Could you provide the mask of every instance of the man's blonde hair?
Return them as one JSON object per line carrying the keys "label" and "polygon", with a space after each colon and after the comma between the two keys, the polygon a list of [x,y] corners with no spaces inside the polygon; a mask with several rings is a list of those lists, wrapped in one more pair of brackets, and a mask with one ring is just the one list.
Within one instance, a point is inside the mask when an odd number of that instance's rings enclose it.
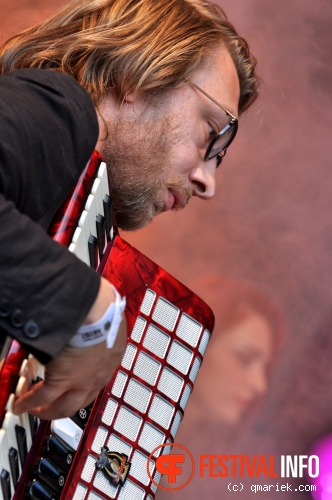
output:
{"label": "man's blonde hair", "polygon": [[256,60],[251,54],[245,40],[239,36],[221,8],[205,0],[73,0],[47,20],[9,39],[0,50],[0,67],[2,73],[25,67],[50,68],[69,74],[88,90],[96,104],[105,95],[107,90],[112,89],[120,104],[129,92],[156,96],[174,87],[186,78],[190,78],[216,47],[225,44],[237,68],[241,89],[239,109],[242,113],[257,97],[257,79],[255,75]]}

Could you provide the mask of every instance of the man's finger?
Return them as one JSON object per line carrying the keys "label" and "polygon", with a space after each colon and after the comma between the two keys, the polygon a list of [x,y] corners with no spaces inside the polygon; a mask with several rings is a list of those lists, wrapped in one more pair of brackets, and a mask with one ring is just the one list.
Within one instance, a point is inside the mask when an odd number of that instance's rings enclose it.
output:
{"label": "man's finger", "polygon": [[70,417],[74,415],[78,409],[85,407],[94,400],[98,393],[95,391],[87,398],[84,392],[75,390],[67,392],[51,402],[47,405],[29,408],[29,413],[41,419],[48,420],[54,420],[60,418]]}
{"label": "man's finger", "polygon": [[50,387],[45,381],[42,381],[37,384],[32,386],[31,387],[28,392],[27,392],[16,400],[13,409],[15,414],[18,414],[28,412],[33,408],[44,406],[49,404],[58,397],[57,390]]}

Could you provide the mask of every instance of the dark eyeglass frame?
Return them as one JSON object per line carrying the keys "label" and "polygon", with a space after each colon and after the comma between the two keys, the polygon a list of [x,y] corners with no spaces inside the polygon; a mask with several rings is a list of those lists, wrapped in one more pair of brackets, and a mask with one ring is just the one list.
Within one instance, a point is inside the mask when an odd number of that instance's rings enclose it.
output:
{"label": "dark eyeglass frame", "polygon": [[[227,114],[231,119],[229,123],[212,139],[206,151],[204,158],[205,161],[209,160],[217,156],[217,167],[219,167],[226,153],[227,149],[233,141],[235,137],[238,130],[238,121],[237,117],[224,107],[197,85],[189,80],[186,79],[190,85],[196,89],[204,95],[213,102]],[[213,147],[217,140],[225,134],[229,129],[232,129],[230,138],[229,138],[228,142],[224,145],[220,151],[219,150],[213,151]]]}

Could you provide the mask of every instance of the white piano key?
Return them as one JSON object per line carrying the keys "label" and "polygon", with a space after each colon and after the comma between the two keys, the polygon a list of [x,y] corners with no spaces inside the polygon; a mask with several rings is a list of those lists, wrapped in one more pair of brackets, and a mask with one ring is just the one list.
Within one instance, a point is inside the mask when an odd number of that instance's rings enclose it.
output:
{"label": "white piano key", "polygon": [[28,364],[30,376],[32,381],[34,381],[38,379],[44,379],[45,372],[45,368],[33,355],[29,355],[28,360]]}
{"label": "white piano key", "polygon": [[85,240],[85,234],[83,230],[79,227],[77,227],[74,233],[73,237],[72,242],[75,246],[74,252],[73,252],[77,257],[88,265],[90,265],[90,261],[88,253],[87,240]]}
{"label": "white piano key", "polygon": [[90,229],[90,225],[88,213],[86,210],[83,210],[78,223],[78,227],[81,228],[82,232],[84,233],[85,241],[87,242],[89,238],[91,232]]}
{"label": "white piano key", "polygon": [[51,428],[52,432],[62,439],[66,444],[76,451],[81,438],[83,433],[83,430],[69,418],[62,418],[64,419],[59,419],[51,421]]}
{"label": "white piano key", "polygon": [[104,199],[106,194],[109,194],[109,184],[108,180],[107,167],[105,162],[101,162],[98,172],[97,176],[101,181],[103,195],[103,199]]}
{"label": "white piano key", "polygon": [[89,214],[88,214],[87,210],[83,210],[83,211],[78,222],[78,226],[81,230],[81,237],[85,247],[87,255],[87,259],[88,259],[86,263],[90,266],[90,260],[88,246],[88,241],[91,233],[90,226]]}
{"label": "white piano key", "polygon": [[25,359],[24,360],[22,363],[19,374],[21,376],[27,377],[27,374],[29,374],[28,361],[29,360]]}
{"label": "white piano key", "polygon": [[93,236],[97,237],[96,224],[96,219],[97,211],[94,196],[90,194],[87,199],[87,201],[85,207],[86,212],[87,210],[90,228],[90,232]]}
{"label": "white piano key", "polygon": [[96,210],[97,214],[104,215],[103,204],[103,193],[102,189],[101,180],[97,177],[94,181],[92,188],[91,193],[94,197],[95,202],[96,206]]}
{"label": "white piano key", "polygon": [[32,384],[31,374],[30,371],[29,366],[28,359],[25,359],[22,364],[21,367],[19,374],[20,377],[18,383],[16,387],[15,394],[16,398],[20,397],[21,395],[25,394]]}
{"label": "white piano key", "polygon": [[31,385],[31,381],[28,377],[28,380],[25,376],[21,376],[19,379],[19,380],[16,387],[15,394],[16,398],[18,398],[24,395],[29,389]]}
{"label": "white piano key", "polygon": [[75,249],[76,245],[72,243],[71,243],[68,248],[68,249],[71,253],[75,253]]}

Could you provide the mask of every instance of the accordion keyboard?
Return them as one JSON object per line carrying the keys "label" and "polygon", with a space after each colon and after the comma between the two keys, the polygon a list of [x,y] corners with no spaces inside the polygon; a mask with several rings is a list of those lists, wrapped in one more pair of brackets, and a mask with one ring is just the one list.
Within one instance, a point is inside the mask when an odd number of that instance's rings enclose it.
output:
{"label": "accordion keyboard", "polygon": [[69,246],[69,251],[73,252],[79,258],[88,265],[97,270],[106,248],[108,241],[113,239],[113,226],[111,204],[111,199],[109,193],[107,171],[106,164],[102,161],[97,171],[97,175],[93,182],[90,194],[88,195],[84,209],[81,214],[71,242]]}
{"label": "accordion keyboard", "polygon": [[[23,394],[34,384],[44,378],[44,367],[31,354],[21,365],[15,382],[8,393],[8,400],[4,402],[0,430],[0,500],[12,500],[29,452],[39,426],[40,421],[27,413],[17,416],[12,411],[14,399]],[[88,265],[97,269],[108,242],[113,236],[113,227],[111,201],[109,194],[106,164],[101,162],[96,170],[86,202],[73,235],[69,249]],[[68,457],[72,456],[79,442],[88,414],[87,409],[82,409],[71,419],[62,419],[51,423],[50,428],[54,436],[52,444],[58,445],[57,439],[59,439],[59,449]],[[32,475],[46,479],[46,485],[41,478],[41,484],[33,487],[41,491],[30,495],[30,498],[47,498],[47,489],[48,475],[52,475],[51,483],[54,487],[54,477],[61,483],[66,474],[53,461],[41,464],[38,471]],[[16,356],[20,358],[16,351],[20,348],[15,341],[11,344],[7,342],[3,349],[3,358],[0,367],[1,384],[3,389],[8,377],[6,372],[14,372],[11,359]]]}
{"label": "accordion keyboard", "polygon": [[[120,366],[112,379],[91,405],[78,411],[73,417],[40,424],[28,414],[18,417],[12,414],[11,407],[14,396],[10,396],[4,420],[9,427],[0,430],[0,451],[2,438],[6,443],[4,458],[0,458],[1,476],[0,500],[106,500],[110,499],[129,500],[153,500],[161,477],[156,468],[156,460],[163,451],[162,445],[173,443],[212,332],[214,319],[211,310],[200,298],[120,237],[114,230],[106,167],[97,157],[96,173],[89,180],[89,191],[79,211],[73,210],[74,216],[66,214],[60,219],[69,221],[68,227],[58,223],[54,238],[68,246],[69,250],[111,282],[127,300],[126,315],[128,330],[128,343]],[[42,375],[42,368],[31,355],[22,365],[17,390],[24,391]],[[25,429],[26,448],[22,458],[16,431],[21,427]],[[80,194],[73,198],[83,199]]]}
{"label": "accordion keyboard", "polygon": [[[20,368],[18,381],[14,392],[10,394],[5,407],[0,432],[0,477],[1,481],[0,496],[0,500],[10,500],[15,490],[23,469],[27,455],[32,445],[39,423],[38,419],[26,413],[17,416],[12,411],[15,398],[23,394],[27,391],[31,384],[38,382],[43,376],[44,368],[34,357],[30,356],[24,360]],[[10,363],[14,352],[9,352],[2,368],[7,368]],[[3,375],[6,370],[2,370],[1,373]]]}

